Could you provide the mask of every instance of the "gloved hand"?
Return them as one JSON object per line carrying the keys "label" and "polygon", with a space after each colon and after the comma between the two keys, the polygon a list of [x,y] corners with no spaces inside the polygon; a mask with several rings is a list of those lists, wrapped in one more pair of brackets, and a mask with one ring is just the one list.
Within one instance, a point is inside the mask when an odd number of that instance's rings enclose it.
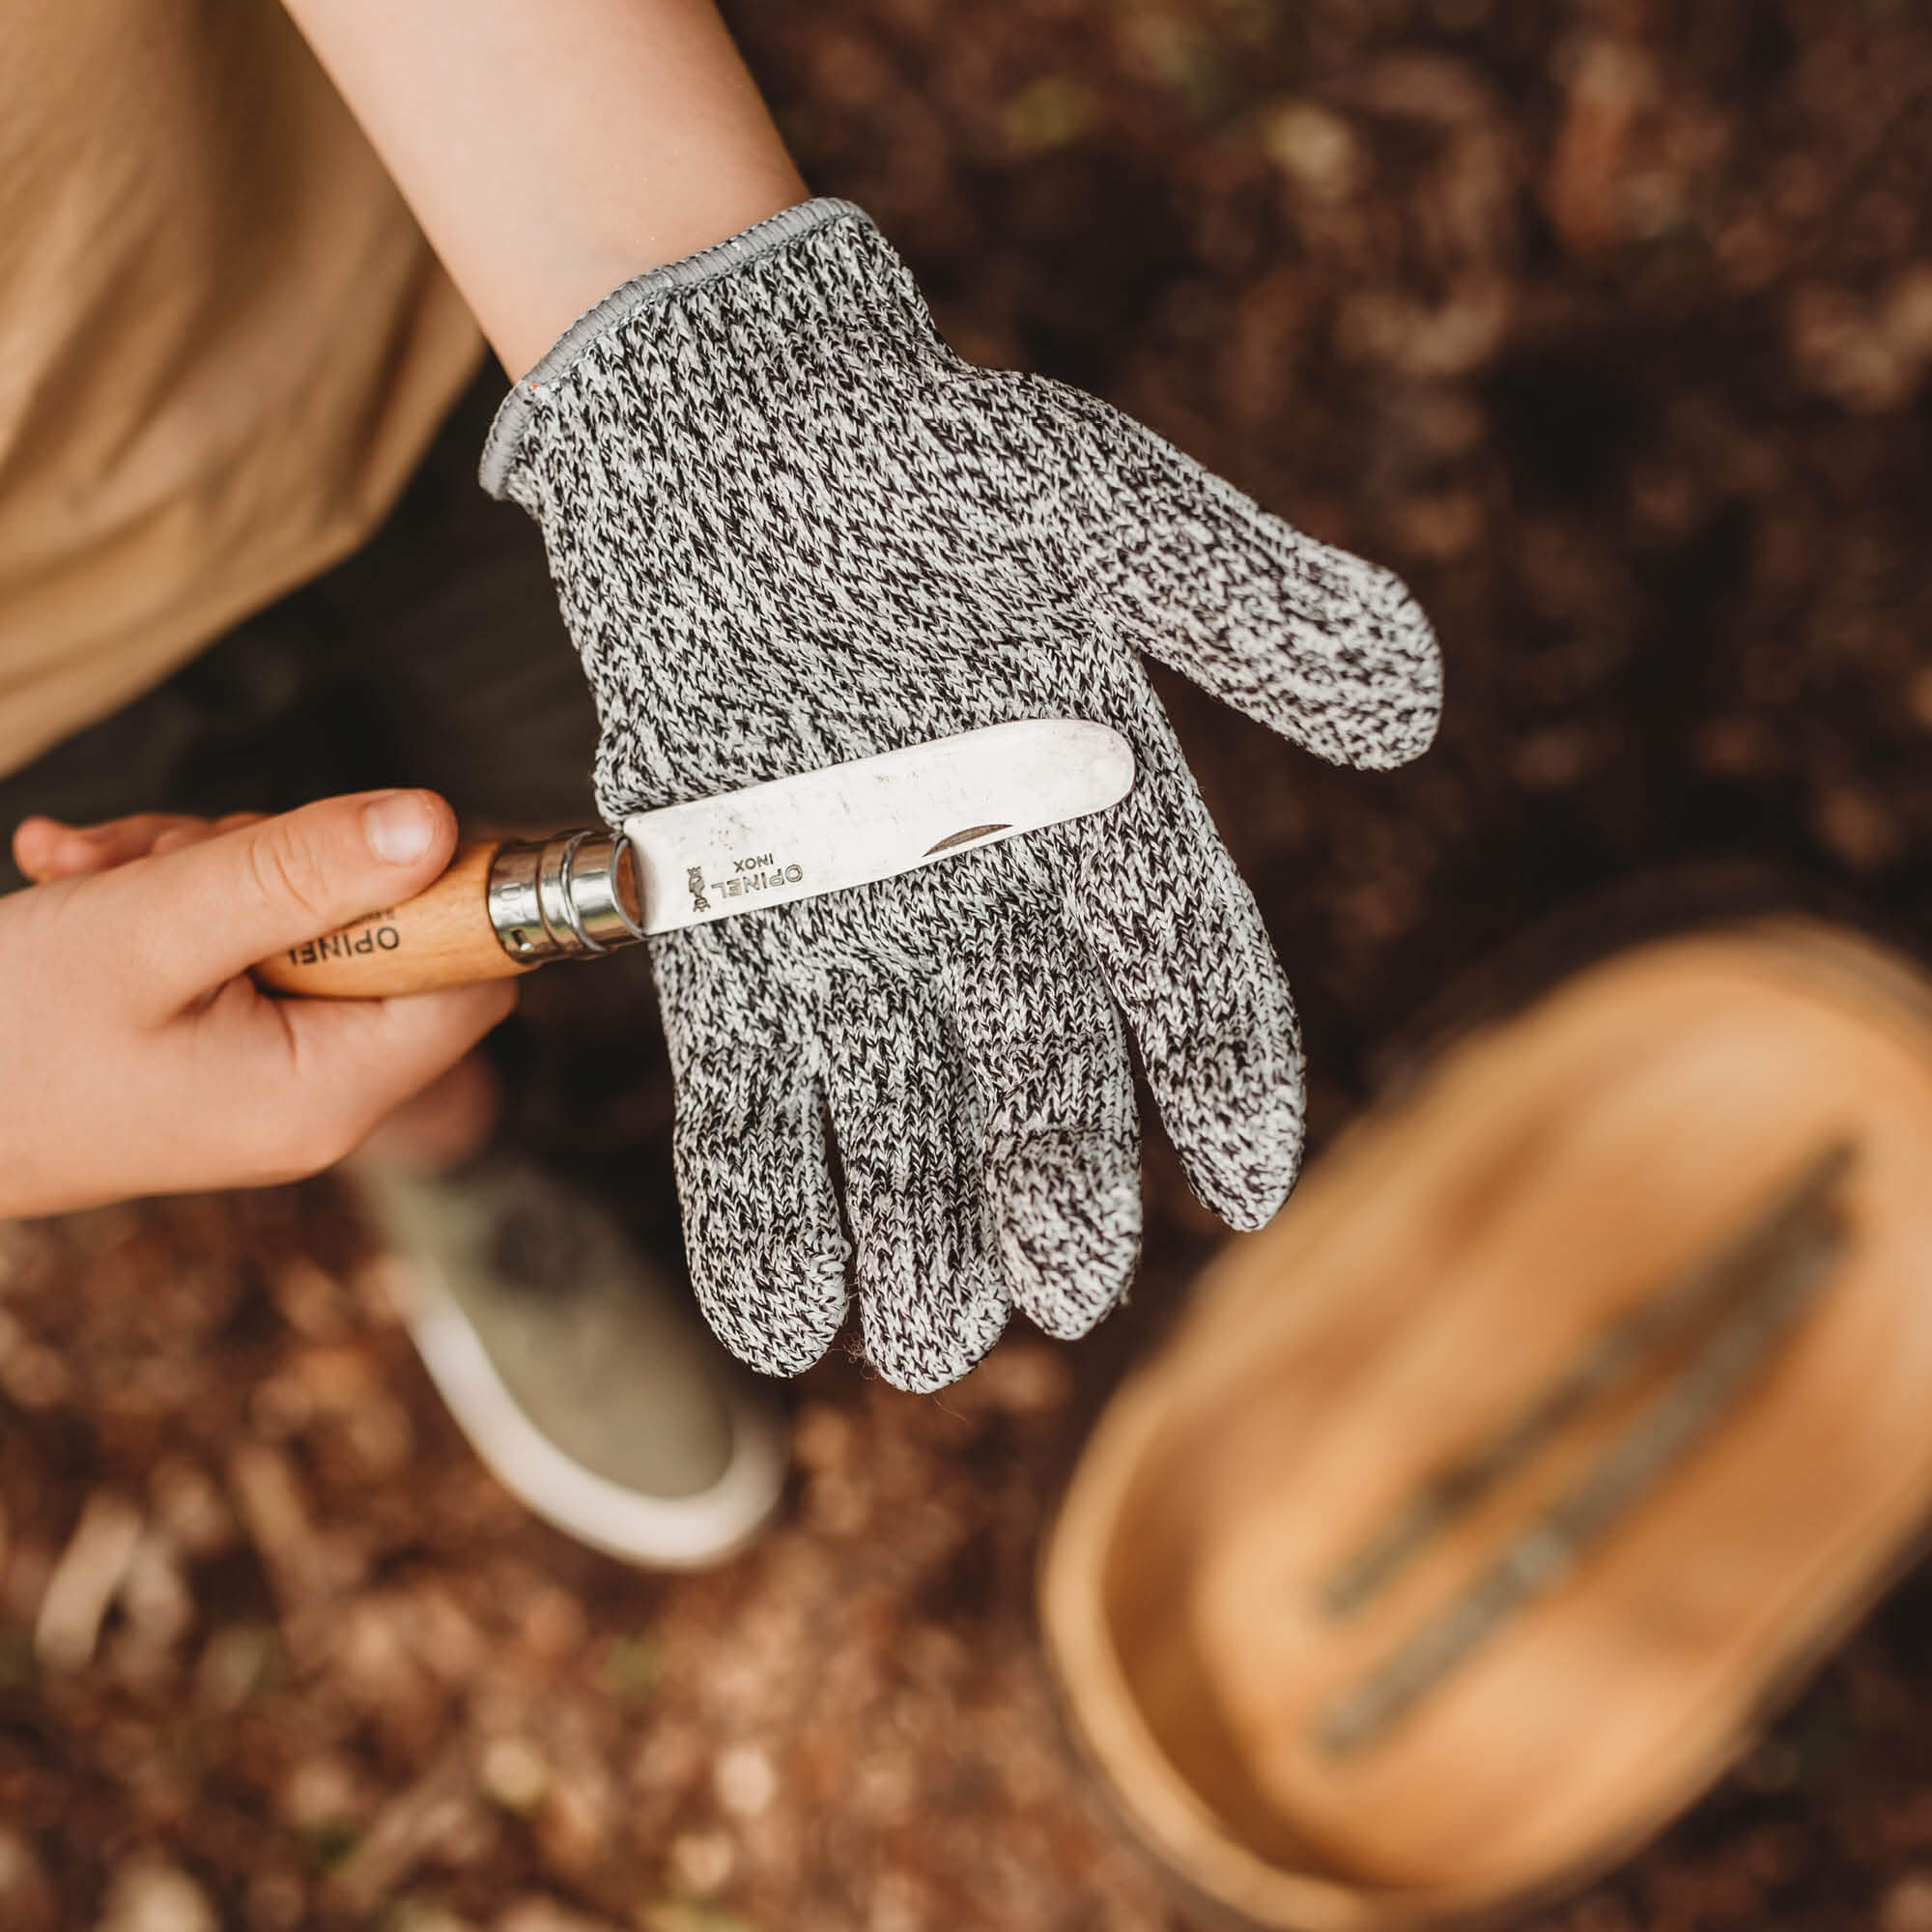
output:
{"label": "gloved hand", "polygon": [[1138,781],[1118,808],[861,889],[747,914],[652,942],[678,1097],[674,1153],[699,1302],[727,1347],[769,1373],[796,1373],[823,1353],[846,1310],[847,1254],[822,1121],[836,1139],[867,1353],[889,1381],[922,1391],[956,1378],[994,1343],[1014,1301],[1053,1336],[1081,1335],[1123,1294],[1139,1246],[1138,1136],[1122,1015],[1195,1191],[1236,1228],[1265,1223],[1293,1184],[1302,1138],[1302,1065],[1292,1000],[1254,903],[1220,843],[1136,654],[1152,653],[1275,730],[1331,760],[1386,768],[1424,750],[1439,714],[1440,666],[1428,624],[1394,578],[1300,535],[1111,407],[1051,381],[970,367],[947,350],[904,267],[860,209],[818,199],[625,286],[582,318],[504,402],[483,461],[485,485],[533,513],[602,717],[597,801],[609,819],[1012,719],[1072,715],[1111,724],[1133,744]]}

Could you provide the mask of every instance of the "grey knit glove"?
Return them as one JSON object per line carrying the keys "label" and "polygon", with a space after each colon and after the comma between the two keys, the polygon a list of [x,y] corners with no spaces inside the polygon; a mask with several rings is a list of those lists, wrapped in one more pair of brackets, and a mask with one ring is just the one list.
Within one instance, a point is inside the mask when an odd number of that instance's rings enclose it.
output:
{"label": "grey knit glove", "polygon": [[[534,515],[603,721],[596,788],[607,820],[1012,719],[1071,715],[1111,724],[1133,744],[1137,784],[1118,808],[862,889],[750,913],[652,942],[677,1093],[675,1156],[694,1282],[709,1321],[732,1350],[769,1373],[797,1373],[823,1353],[846,1312],[849,1231],[867,1354],[892,1383],[925,1391],[960,1376],[993,1344],[1014,1300],[1050,1335],[1082,1335],[1125,1291],[1140,1245],[1138,1134],[1123,1017],[1194,1189],[1236,1227],[1265,1223],[1293,1184],[1302,1137],[1302,1063],[1290,993],[1253,901],[1225,853],[1141,667],[1145,650],[1322,757],[1377,769],[1410,759],[1430,743],[1439,708],[1440,666],[1427,623],[1392,576],[1300,535],[1111,407],[1051,381],[969,367],[944,346],[907,271],[862,210],[818,199],[625,286],[582,319],[504,402],[484,458],[484,483]],[[827,1114],[843,1179],[843,1226],[824,1130]]]}

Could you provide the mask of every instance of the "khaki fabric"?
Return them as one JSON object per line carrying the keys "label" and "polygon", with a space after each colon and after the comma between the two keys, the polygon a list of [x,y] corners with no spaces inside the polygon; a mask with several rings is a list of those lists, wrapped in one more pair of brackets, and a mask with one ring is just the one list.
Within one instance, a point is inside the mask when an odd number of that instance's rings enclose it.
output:
{"label": "khaki fabric", "polygon": [[0,0],[7,53],[0,65],[0,773],[12,769],[150,685],[236,621],[351,551],[383,517],[480,358],[479,333],[366,141],[274,0]]}

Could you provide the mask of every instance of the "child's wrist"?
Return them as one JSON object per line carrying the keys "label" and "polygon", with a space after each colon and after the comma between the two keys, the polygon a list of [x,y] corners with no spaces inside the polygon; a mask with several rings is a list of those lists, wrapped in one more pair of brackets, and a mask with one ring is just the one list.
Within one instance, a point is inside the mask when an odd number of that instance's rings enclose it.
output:
{"label": "child's wrist", "polygon": [[495,348],[513,378],[530,370],[581,315],[632,278],[698,252],[808,197],[810,192],[781,149],[771,153],[739,156],[686,191],[639,198],[635,206],[581,208],[562,212],[558,229],[541,260],[530,262],[516,299],[483,321]]}

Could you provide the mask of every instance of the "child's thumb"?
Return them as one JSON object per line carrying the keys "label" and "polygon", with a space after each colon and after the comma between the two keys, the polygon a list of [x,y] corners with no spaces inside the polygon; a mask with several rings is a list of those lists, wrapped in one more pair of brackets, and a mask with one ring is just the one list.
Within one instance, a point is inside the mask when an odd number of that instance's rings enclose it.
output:
{"label": "child's thumb", "polygon": [[155,984],[177,1003],[206,992],[264,958],[416,895],[440,874],[453,855],[458,831],[450,807],[434,793],[414,789],[375,792],[325,800],[233,831],[186,849],[155,857],[123,876],[167,901],[167,927],[182,943],[152,961]]}

